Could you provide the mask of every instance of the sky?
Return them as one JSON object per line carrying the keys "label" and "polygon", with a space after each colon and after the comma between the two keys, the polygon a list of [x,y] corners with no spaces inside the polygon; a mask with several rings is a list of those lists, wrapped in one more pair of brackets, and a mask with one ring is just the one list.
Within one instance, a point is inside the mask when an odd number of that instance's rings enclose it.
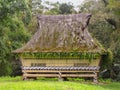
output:
{"label": "sky", "polygon": [[70,2],[73,3],[74,6],[76,7],[76,6],[81,4],[84,0],[42,0],[45,1],[55,2],[59,1],[61,3],[66,3]]}

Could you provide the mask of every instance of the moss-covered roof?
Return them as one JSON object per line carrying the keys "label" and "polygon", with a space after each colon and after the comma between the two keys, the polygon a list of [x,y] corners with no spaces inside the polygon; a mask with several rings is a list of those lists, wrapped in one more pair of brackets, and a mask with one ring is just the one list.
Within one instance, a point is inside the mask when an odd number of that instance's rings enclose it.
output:
{"label": "moss-covered roof", "polygon": [[36,33],[33,36],[28,43],[21,48],[14,51],[12,51],[16,53],[31,52],[70,52],[74,51],[81,52],[85,51],[88,52],[101,52],[103,50],[98,43],[96,43],[91,36],[88,31],[88,27],[89,21],[91,17],[91,14],[74,14],[70,15],[40,15],[37,17],[38,21],[38,29]]}

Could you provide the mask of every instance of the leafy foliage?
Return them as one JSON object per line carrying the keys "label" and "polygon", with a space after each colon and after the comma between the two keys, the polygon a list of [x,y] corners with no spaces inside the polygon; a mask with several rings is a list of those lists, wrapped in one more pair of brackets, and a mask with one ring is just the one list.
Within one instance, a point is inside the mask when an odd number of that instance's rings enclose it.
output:
{"label": "leafy foliage", "polygon": [[29,3],[28,4],[30,9],[32,13],[32,15],[36,15],[42,13],[43,12],[43,8],[44,8],[42,4],[42,0],[28,0]]}
{"label": "leafy foliage", "polygon": [[110,68],[112,64],[113,60],[113,56],[112,52],[108,49],[107,51],[102,57],[101,69],[103,70],[107,68]]}
{"label": "leafy foliage", "polygon": [[68,14],[72,13],[73,6],[70,4],[62,3],[64,4],[61,4],[59,8],[60,12],[60,14]]}
{"label": "leafy foliage", "polygon": [[50,3],[46,3],[51,7],[53,8],[45,7],[48,8],[44,13],[44,14],[48,14],[52,15],[55,14],[53,15],[62,14],[67,14],[76,13],[76,12],[73,5],[70,3],[63,3],[55,2],[57,3],[52,3],[48,2]]}
{"label": "leafy foliage", "polygon": [[23,17],[19,15],[24,12],[27,15],[29,11],[27,8],[27,5],[25,1],[23,0],[22,1],[18,0],[1,0],[0,3],[0,21],[1,19],[0,26],[0,48],[1,46],[0,51],[0,68],[1,66],[0,71],[0,76],[5,75],[10,75],[12,71],[12,64],[10,63],[13,58],[12,57],[11,51],[19,47],[29,39],[30,35],[29,32],[28,34],[24,25],[29,22],[22,21],[24,20],[21,20],[27,17]]}
{"label": "leafy foliage", "polygon": [[[106,50],[108,49],[112,51],[113,55],[109,52],[108,51],[108,56],[104,55],[103,57],[104,57],[102,66],[104,66],[101,68],[105,69],[106,68],[110,70],[111,74],[112,77],[113,75],[115,79],[117,76],[116,70],[114,69],[114,65],[118,64],[120,67],[120,54],[119,56],[120,52],[119,53],[120,49],[120,24],[119,26],[120,22],[120,12],[119,14],[120,9],[120,5],[119,0],[95,0],[97,1],[93,0],[86,0],[89,2],[84,3],[80,8],[80,12],[88,12],[92,13],[92,17],[89,27],[89,29],[93,36],[97,38],[103,45],[106,49]],[[109,57],[113,57],[112,64],[113,65],[108,65],[111,64],[111,58]]]}

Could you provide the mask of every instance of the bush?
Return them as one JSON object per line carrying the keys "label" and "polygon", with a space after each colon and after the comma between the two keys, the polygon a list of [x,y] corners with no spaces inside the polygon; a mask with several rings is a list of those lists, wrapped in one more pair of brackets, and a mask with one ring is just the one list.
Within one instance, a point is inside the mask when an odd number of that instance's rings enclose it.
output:
{"label": "bush", "polygon": [[110,69],[113,61],[113,54],[111,50],[110,52],[109,48],[106,53],[103,55],[102,54],[101,65],[101,70],[108,69]]}

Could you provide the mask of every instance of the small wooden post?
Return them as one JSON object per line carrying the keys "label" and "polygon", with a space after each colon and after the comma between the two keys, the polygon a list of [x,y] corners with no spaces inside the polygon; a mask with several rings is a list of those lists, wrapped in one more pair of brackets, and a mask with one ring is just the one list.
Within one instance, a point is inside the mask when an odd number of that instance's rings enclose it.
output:
{"label": "small wooden post", "polygon": [[23,80],[27,80],[28,79],[27,76],[24,76],[27,74],[24,69],[23,76]]}
{"label": "small wooden post", "polygon": [[93,82],[96,83],[98,83],[97,72],[94,72]]}
{"label": "small wooden post", "polygon": [[28,78],[27,77],[23,75],[23,80],[27,80]]}
{"label": "small wooden post", "polygon": [[59,81],[63,81],[63,78],[61,76],[61,72],[57,72],[59,73],[59,76],[58,77]]}

